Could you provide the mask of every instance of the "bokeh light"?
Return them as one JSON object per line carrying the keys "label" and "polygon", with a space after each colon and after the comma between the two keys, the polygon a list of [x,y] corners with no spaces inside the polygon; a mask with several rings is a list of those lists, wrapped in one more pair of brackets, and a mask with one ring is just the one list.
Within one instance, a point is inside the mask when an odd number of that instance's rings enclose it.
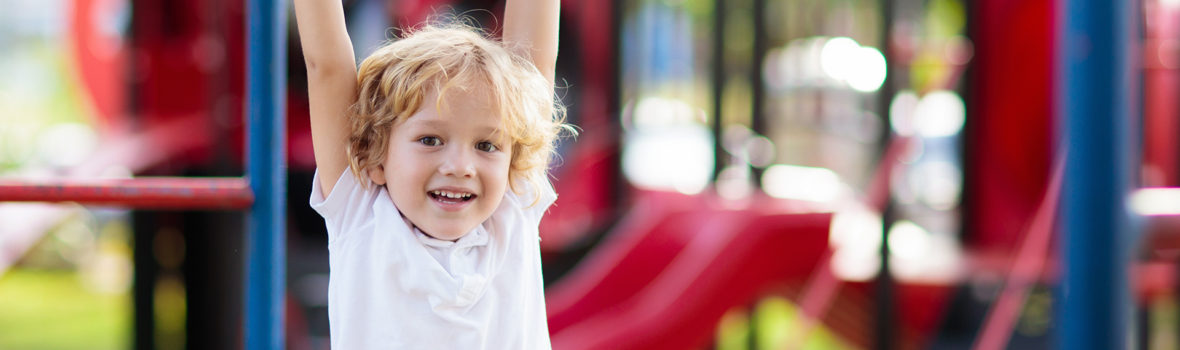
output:
{"label": "bokeh light", "polygon": [[775,164],[769,167],[763,174],[762,180],[763,188],[768,195],[778,198],[784,198],[818,202],[833,202],[841,193],[843,186],[837,174],[830,169],[792,165]]}
{"label": "bokeh light", "polygon": [[928,93],[921,98],[914,110],[914,126],[917,133],[925,137],[944,137],[958,134],[963,128],[965,121],[965,106],[961,97],[953,91],[940,90]]}

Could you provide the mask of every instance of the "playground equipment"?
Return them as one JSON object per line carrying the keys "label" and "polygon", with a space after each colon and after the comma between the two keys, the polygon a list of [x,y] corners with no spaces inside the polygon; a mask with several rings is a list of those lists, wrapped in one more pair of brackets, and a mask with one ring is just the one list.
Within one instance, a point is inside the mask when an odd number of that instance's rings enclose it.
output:
{"label": "playground equipment", "polygon": [[[258,20],[259,6],[239,0],[209,1],[159,1],[81,0],[70,14],[74,64],[87,97],[97,106],[94,122],[102,140],[95,156],[57,178],[32,181],[2,181],[0,201],[44,201],[153,210],[244,210],[265,201],[253,187],[263,183],[281,194],[287,188],[281,180],[289,174],[297,190],[303,173],[309,183],[312,167],[305,101],[299,87],[300,64],[287,73],[285,16],[273,19],[275,28]],[[577,46],[561,48],[574,64],[564,64],[562,77],[578,84],[567,96],[582,101],[570,113],[584,130],[598,136],[580,138],[579,147],[565,152],[566,169],[555,185],[562,194],[561,203],[547,216],[543,251],[556,251],[579,240],[585,231],[599,230],[613,219],[611,186],[617,146],[611,132],[599,131],[612,125],[610,110],[615,109],[612,38],[612,8],[600,4],[566,2],[563,33]],[[183,276],[190,308],[185,321],[189,347],[213,342],[216,347],[227,346],[237,327],[226,330],[220,326],[239,319],[230,306],[240,301],[228,295],[238,283],[218,280],[239,256],[206,250],[188,251]],[[188,212],[133,213],[133,225],[146,221],[135,237],[150,242],[135,252],[137,280],[134,290],[136,345],[153,343],[153,278],[161,273],[152,255],[150,243],[162,216],[191,243],[212,244],[206,233],[183,225],[208,218]],[[267,127],[252,121],[237,123],[240,108],[223,102],[249,101],[252,119],[256,103],[270,104],[271,97],[261,97],[252,90],[259,80],[290,75],[296,85],[286,92],[284,83],[274,86],[274,116],[289,123],[285,133],[277,130],[269,141],[253,142],[244,148],[235,135],[252,138]],[[0,213],[4,215],[22,215],[21,225],[6,225],[0,232],[19,230],[26,233],[5,237],[5,251],[0,253],[0,273],[38,241],[52,221],[65,214],[58,206],[36,205],[41,214],[29,216],[26,209]],[[297,212],[306,205],[294,204],[287,208],[295,213],[250,221],[293,235],[293,250],[305,241],[317,239],[318,216]],[[433,11],[451,6],[493,8],[495,1],[422,1],[390,2],[405,23],[388,23],[397,26],[416,24]],[[242,178],[139,178],[131,180],[101,180],[93,178],[113,165],[137,174],[196,172],[237,175],[235,158],[251,165]],[[262,271],[282,273],[284,255],[270,243],[259,251],[270,256],[248,255],[242,259],[276,261]],[[264,282],[281,288],[267,292],[281,297],[284,283],[247,277],[240,279],[244,289]],[[291,164],[256,158],[256,153],[236,158],[243,149],[267,151]],[[292,285],[299,285],[301,274],[321,273],[315,267],[292,271]],[[246,292],[245,312],[252,312],[258,293]],[[124,32],[109,32],[109,24],[130,20]],[[327,336],[326,326],[321,329],[295,329],[315,336]],[[319,312],[318,306],[299,299],[303,312]],[[264,330],[253,321],[246,325],[250,337]],[[255,59],[260,48],[274,51],[269,58]],[[230,215],[214,218],[222,226],[235,218]],[[241,91],[245,74],[251,81],[250,92]],[[110,14],[112,8],[126,9],[121,18]],[[311,314],[312,327],[318,326],[321,314]],[[284,236],[262,238],[282,245]],[[255,318],[282,322],[282,317],[263,316]],[[278,173],[258,172],[257,163]],[[290,231],[279,225],[289,219]],[[248,46],[250,62],[243,60]],[[217,302],[216,308],[199,307]]]}
{"label": "playground equipment", "polygon": [[[967,150],[975,193],[969,193],[976,232],[965,235],[971,262],[999,275],[1010,273],[1005,291],[976,341],[978,348],[1002,347],[1011,327],[1015,300],[1033,284],[1051,282],[1059,267],[1076,273],[1063,275],[1068,286],[1098,292],[1069,300],[1061,319],[1078,319],[1057,328],[1062,337],[1104,348],[1126,334],[1095,322],[1120,319],[1100,312],[1129,314],[1131,292],[1171,291],[1176,281],[1174,265],[1126,266],[1131,258],[1122,255],[1141,239],[1116,216],[1125,206],[1127,174],[1112,174],[1132,167],[1118,162],[1137,158],[1124,136],[1136,112],[1127,108],[1137,97],[1082,90],[1063,91],[1068,120],[1074,132],[1086,130],[1096,133],[1070,143],[1071,147],[1102,146],[1070,153],[1072,164],[1087,165],[1085,170],[1066,168],[1064,184],[1083,184],[1084,190],[1060,189],[1047,173],[1054,156],[1049,135],[1073,135],[1053,128],[1051,88],[1106,89],[1121,86],[1137,46],[1121,31],[1136,25],[1126,18],[1134,2],[1099,11],[1079,6],[1089,1],[1069,1],[1059,10],[1088,21],[1059,31],[1043,20],[1056,14],[1048,2],[1008,1],[978,2],[979,27],[975,70],[989,79],[971,83],[975,92],[969,131],[979,145]],[[716,207],[712,197],[642,192],[607,239],[572,274],[549,291],[550,323],[555,346],[687,346],[703,344],[700,337],[665,343],[654,339],[675,339],[679,328],[687,334],[706,334],[710,323],[725,306],[744,305],[766,289],[797,297],[804,312],[859,346],[874,345],[872,284],[861,282],[841,282],[829,274],[822,246],[823,215]],[[242,178],[178,178],[119,180],[53,180],[33,182],[0,181],[0,201],[64,201],[145,209],[188,208],[251,210],[245,334],[248,348],[283,348],[282,278],[285,256],[283,246],[283,117],[282,3],[251,1],[247,12],[250,18],[249,168]],[[563,197],[543,223],[543,249],[548,256],[585,241],[586,228],[610,221],[623,191],[610,174],[617,165],[613,113],[618,110],[612,64],[620,3],[566,2],[566,9],[578,15],[573,32],[585,55],[567,54],[585,61],[585,79],[576,85],[585,132],[555,184]],[[895,303],[901,340],[922,338],[934,333],[950,295],[948,287],[897,283],[891,299],[879,299],[875,303]],[[1017,264],[1052,242],[1047,218],[1052,212],[1053,191],[1076,194],[1103,193],[1111,200],[1077,199],[1066,203],[1103,202],[1108,206],[1065,216],[1075,228],[1098,229],[1087,219],[1102,218],[1107,231],[1075,234],[1072,244],[1029,265]],[[208,116],[194,115],[112,145],[137,163],[170,157],[158,147],[206,147],[175,145]],[[1147,124],[1164,122],[1162,127],[1143,127],[1156,138],[1144,143],[1144,158],[1175,169],[1175,118],[1149,116]],[[1080,35],[1111,46],[1088,60],[1052,63],[1053,56],[1070,57],[1069,52],[1053,54],[1053,36]],[[1147,220],[1144,241],[1152,247],[1178,247],[1176,216]],[[750,261],[727,261],[717,256],[741,250],[761,259],[774,254],[769,246],[790,257],[790,265],[775,261],[764,271]],[[875,178],[864,201],[880,211],[886,206],[889,181]],[[422,16],[432,7],[452,1],[401,1],[399,5],[416,7],[407,17]],[[1129,269],[1166,277],[1130,285],[1119,271]],[[1146,84],[1157,95],[1170,99],[1175,86]],[[784,241],[783,234],[798,235],[804,245],[793,246]],[[1021,227],[1033,211],[1039,218],[1033,228]],[[1091,269],[1085,265],[1097,257],[1110,264]],[[735,282],[736,273],[749,268],[752,275]],[[1011,61],[1033,62],[1008,69]],[[1038,74],[1060,66],[1063,72]]]}
{"label": "playground equipment", "polygon": [[247,270],[245,274],[245,344],[247,349],[283,349],[284,296],[285,280],[286,129],[284,108],[286,80],[286,2],[275,0],[247,0],[248,50],[247,72],[247,172],[242,178],[153,178],[122,180],[85,180],[5,181],[0,184],[0,201],[70,201],[82,204],[105,205],[146,209],[229,209],[248,210],[246,249]]}
{"label": "playground equipment", "polygon": [[[570,291],[576,296],[567,296],[557,292],[549,294],[553,303],[569,303],[566,298],[579,298],[565,308],[550,311],[553,347],[565,349],[653,349],[660,348],[677,349],[699,347],[707,344],[718,319],[731,307],[747,305],[769,288],[783,287],[775,283],[800,284],[826,250],[830,214],[768,214],[748,209],[686,212],[669,215],[658,223],[638,244],[633,245],[618,258],[617,265],[595,260],[594,265],[617,269],[640,269],[637,274],[607,274],[594,289]],[[653,272],[657,272],[641,290],[625,290],[640,286],[626,281],[636,281]],[[568,325],[564,320],[571,317],[580,318],[576,324]],[[644,261],[649,255],[658,255],[655,259]],[[674,257],[665,260],[667,253],[675,253]],[[628,326],[619,327],[622,320],[626,320]]]}
{"label": "playground equipment", "polygon": [[[707,344],[709,333],[729,308],[751,305],[767,293],[784,293],[799,303],[811,323],[823,321],[855,345],[868,346],[871,342],[870,313],[862,308],[839,307],[840,313],[826,314],[835,299],[848,304],[867,304],[872,294],[871,284],[839,282],[830,270],[828,240],[832,208],[817,203],[778,199],[760,195],[733,203],[712,194],[689,195],[642,190],[631,210],[601,244],[574,270],[547,292],[550,331],[556,348],[619,348],[628,349],[701,347]],[[917,343],[934,329],[941,318],[941,307],[948,295],[946,286],[902,284],[899,289],[899,302],[923,311],[907,313],[903,319],[907,341]],[[877,211],[887,204],[891,171],[913,141],[900,137],[894,139],[884,153],[861,202]]]}

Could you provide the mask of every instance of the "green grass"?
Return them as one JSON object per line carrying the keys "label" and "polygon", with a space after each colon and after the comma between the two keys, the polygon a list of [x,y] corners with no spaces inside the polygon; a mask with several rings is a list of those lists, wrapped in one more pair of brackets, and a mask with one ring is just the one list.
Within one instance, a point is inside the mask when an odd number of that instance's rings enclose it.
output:
{"label": "green grass", "polygon": [[104,295],[90,292],[80,283],[75,272],[14,269],[0,276],[0,349],[125,349],[129,347],[131,319],[130,297],[125,294]]}
{"label": "green grass", "polygon": [[[724,315],[716,331],[716,348],[720,350],[767,349],[781,349],[791,345],[804,350],[832,350],[855,349],[852,345],[847,343],[829,329],[821,324],[816,325],[802,342],[798,339],[802,321],[799,309],[788,300],[780,297],[769,297],[758,303],[751,318],[749,311],[739,309],[731,310]],[[751,329],[755,338],[751,344]]]}

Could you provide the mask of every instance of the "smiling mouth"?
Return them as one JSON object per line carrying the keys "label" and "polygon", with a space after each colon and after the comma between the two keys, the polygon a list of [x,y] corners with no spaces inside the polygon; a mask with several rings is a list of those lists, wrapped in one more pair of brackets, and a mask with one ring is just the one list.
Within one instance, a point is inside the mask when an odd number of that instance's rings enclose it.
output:
{"label": "smiling mouth", "polygon": [[428,196],[437,201],[450,204],[467,202],[475,199],[477,195],[469,193],[445,191],[436,190],[434,191],[429,191]]}

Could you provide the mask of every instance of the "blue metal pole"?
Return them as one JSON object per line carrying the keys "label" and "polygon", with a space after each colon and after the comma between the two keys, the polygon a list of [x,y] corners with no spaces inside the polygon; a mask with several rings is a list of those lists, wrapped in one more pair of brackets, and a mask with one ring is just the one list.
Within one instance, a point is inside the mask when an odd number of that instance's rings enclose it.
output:
{"label": "blue metal pole", "polygon": [[1063,349],[1130,349],[1132,315],[1128,273],[1131,243],[1135,238],[1125,206],[1125,197],[1130,192],[1136,152],[1131,146],[1134,121],[1139,115],[1139,95],[1137,11],[1140,2],[1123,0],[1060,0],[1058,4],[1057,77],[1060,132],[1065,142],[1066,169],[1063,188],[1061,252],[1063,275],[1059,291],[1057,346]]}
{"label": "blue metal pole", "polygon": [[285,230],[286,150],[285,130],[286,44],[285,35],[286,13],[285,0],[248,0],[247,7],[248,60],[247,65],[247,174],[255,199],[247,220],[245,302],[245,349],[283,349],[286,243]]}

